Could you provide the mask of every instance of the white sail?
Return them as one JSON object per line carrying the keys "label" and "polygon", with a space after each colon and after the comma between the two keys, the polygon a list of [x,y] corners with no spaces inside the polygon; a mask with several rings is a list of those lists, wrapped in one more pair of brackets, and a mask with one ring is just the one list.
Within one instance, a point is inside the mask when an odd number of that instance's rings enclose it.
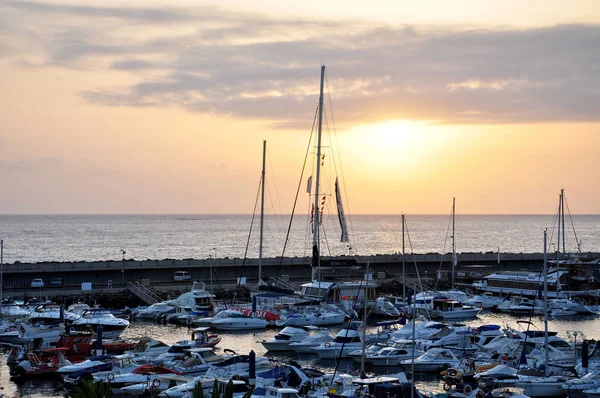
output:
{"label": "white sail", "polygon": [[340,190],[339,187],[338,179],[336,176],[335,186],[335,190],[337,206],[338,214],[341,230],[341,242],[349,242],[349,238],[348,233],[346,221],[344,213]]}

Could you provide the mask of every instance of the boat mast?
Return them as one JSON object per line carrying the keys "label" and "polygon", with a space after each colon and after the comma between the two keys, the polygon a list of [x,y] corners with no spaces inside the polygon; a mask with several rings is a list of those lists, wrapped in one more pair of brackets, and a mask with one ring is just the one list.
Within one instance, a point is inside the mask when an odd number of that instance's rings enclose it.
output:
{"label": "boat mast", "polygon": [[562,233],[562,242],[563,254],[567,255],[566,254],[565,239],[566,232],[565,227],[565,216],[564,195],[564,189],[561,189],[561,196],[560,194],[561,202],[562,216],[561,218],[563,235]]}
{"label": "boat mast", "polygon": [[[548,367],[549,363],[548,352],[548,301],[547,276],[547,232],[548,231],[544,230],[544,262],[543,266],[544,282],[544,327],[545,361],[545,376],[548,377]],[[557,278],[557,285],[559,284]]]}
{"label": "boat mast", "polygon": [[455,269],[457,261],[456,257],[455,238],[455,198],[453,198],[452,213],[452,279],[451,277],[452,285],[452,290],[456,289],[455,288]]}
{"label": "boat mast", "polygon": [[265,184],[265,178],[266,140],[263,140],[263,151],[262,162],[261,185],[261,197],[260,220],[260,227],[259,248],[258,271],[258,286],[263,285],[262,274],[263,248],[263,235],[264,213]]}
{"label": "boat mast", "polygon": [[321,139],[322,125],[323,103],[323,93],[324,83],[325,65],[321,65],[320,89],[318,111],[317,148],[317,156],[315,185],[314,206],[313,231],[313,241],[312,266],[313,266],[312,275],[313,281],[315,277],[315,271],[318,271],[318,279],[320,283],[320,253],[319,218],[320,214],[319,197],[320,172],[321,160]]}
{"label": "boat mast", "polygon": [[557,225],[558,223],[557,230],[557,266],[560,270],[560,261],[561,257],[560,253],[561,245],[561,225],[562,203],[562,191],[561,189],[561,193],[559,196],[559,205],[558,212]]}
{"label": "boat mast", "polygon": [[405,216],[406,215],[402,214],[402,273],[403,277],[402,281],[403,287],[403,306],[406,302],[406,287],[405,266]]}

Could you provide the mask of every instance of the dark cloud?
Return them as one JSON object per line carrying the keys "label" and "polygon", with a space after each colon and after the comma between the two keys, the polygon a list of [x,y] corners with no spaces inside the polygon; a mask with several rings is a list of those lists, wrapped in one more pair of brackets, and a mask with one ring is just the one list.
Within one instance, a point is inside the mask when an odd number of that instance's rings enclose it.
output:
{"label": "dark cloud", "polygon": [[[328,21],[283,20],[208,8],[178,9],[107,8],[84,6],[61,6],[27,2],[7,3],[6,7],[34,12],[77,16],[90,19],[93,23],[51,29],[43,43],[48,64],[77,68],[83,61],[106,60],[113,70],[124,72],[150,71],[130,86],[105,88],[93,91],[82,90],[81,95],[90,102],[111,106],[178,106],[193,112],[227,114],[242,118],[266,119],[281,127],[300,126],[311,123],[318,89],[319,64],[326,63],[330,72],[328,81],[338,121],[381,121],[400,118],[417,118],[449,123],[501,123],[557,121],[599,121],[600,114],[600,25],[570,25],[525,29],[505,28],[470,30],[440,27],[397,26]],[[189,28],[176,36],[141,30],[135,37],[124,34],[129,22],[139,22],[158,27],[178,21]],[[100,29],[96,26],[109,23],[112,29]]]}

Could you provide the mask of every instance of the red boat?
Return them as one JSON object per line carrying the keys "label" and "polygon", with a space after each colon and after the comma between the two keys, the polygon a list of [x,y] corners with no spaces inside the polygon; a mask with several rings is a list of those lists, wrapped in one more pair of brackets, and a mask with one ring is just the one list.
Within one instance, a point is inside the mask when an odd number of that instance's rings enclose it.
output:
{"label": "red boat", "polygon": [[192,332],[192,340],[197,342],[194,348],[212,347],[216,346],[221,340],[220,336],[214,334],[210,335],[208,333],[209,327],[197,327]]}
{"label": "red boat", "polygon": [[102,343],[103,348],[107,354],[122,354],[126,351],[135,349],[139,342],[140,341],[126,340],[104,340]]}

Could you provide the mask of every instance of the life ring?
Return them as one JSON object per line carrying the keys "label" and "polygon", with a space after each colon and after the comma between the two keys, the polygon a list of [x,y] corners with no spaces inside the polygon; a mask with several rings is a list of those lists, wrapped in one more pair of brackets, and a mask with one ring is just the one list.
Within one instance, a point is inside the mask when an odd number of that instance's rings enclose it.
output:
{"label": "life ring", "polygon": [[331,344],[329,343],[325,343],[324,347],[326,348],[330,348],[331,346]]}
{"label": "life ring", "polygon": [[480,389],[479,389],[476,394],[476,398],[485,398],[486,396],[486,394]]}
{"label": "life ring", "polygon": [[115,375],[113,373],[109,373],[107,376],[107,378],[110,382],[111,381],[115,379]]}
{"label": "life ring", "polygon": [[158,389],[160,387],[161,383],[162,382],[158,379],[154,379],[152,383],[152,386]]}
{"label": "life ring", "polygon": [[468,395],[472,393],[472,387],[468,384],[464,386],[463,391],[465,395]]}

